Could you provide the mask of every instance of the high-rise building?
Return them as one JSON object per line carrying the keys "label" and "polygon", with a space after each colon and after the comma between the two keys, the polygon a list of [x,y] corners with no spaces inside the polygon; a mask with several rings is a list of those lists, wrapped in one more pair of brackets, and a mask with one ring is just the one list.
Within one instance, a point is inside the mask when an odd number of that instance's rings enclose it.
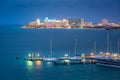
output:
{"label": "high-rise building", "polygon": [[85,26],[84,19],[82,18],[71,18],[73,19],[68,19],[69,23],[69,25],[73,28],[79,28]]}
{"label": "high-rise building", "polygon": [[85,25],[84,19],[82,17],[80,23],[81,23],[80,27],[84,27]]}
{"label": "high-rise building", "polygon": [[46,17],[44,21],[45,26],[48,27],[54,27],[57,21],[56,19],[48,19],[48,17]]}
{"label": "high-rise building", "polygon": [[102,19],[102,23],[101,21],[102,25],[107,25],[108,23],[108,19]]}
{"label": "high-rise building", "polygon": [[69,25],[69,21],[66,19],[62,19],[62,27],[68,27]]}

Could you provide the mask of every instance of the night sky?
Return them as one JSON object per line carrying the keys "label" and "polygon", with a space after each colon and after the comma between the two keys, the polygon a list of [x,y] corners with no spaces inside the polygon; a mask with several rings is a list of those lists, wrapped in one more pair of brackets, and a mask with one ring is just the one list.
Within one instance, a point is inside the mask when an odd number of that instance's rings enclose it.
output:
{"label": "night sky", "polygon": [[46,17],[59,19],[66,18],[84,18],[86,22],[87,21],[92,21],[93,23],[97,23],[101,22],[101,19],[105,18],[109,19],[110,22],[120,22],[120,0],[0,0],[0,24],[26,24],[31,21],[36,19],[39,18],[42,20]]}

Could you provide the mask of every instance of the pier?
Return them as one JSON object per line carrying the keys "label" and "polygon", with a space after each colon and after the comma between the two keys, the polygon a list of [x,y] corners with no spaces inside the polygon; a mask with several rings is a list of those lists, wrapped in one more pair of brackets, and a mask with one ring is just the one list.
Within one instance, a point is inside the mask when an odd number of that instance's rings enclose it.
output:
{"label": "pier", "polygon": [[95,64],[95,62],[54,62],[54,65],[70,65],[83,64]]}
{"label": "pier", "polygon": [[43,61],[45,59],[43,58],[24,58],[25,61]]}

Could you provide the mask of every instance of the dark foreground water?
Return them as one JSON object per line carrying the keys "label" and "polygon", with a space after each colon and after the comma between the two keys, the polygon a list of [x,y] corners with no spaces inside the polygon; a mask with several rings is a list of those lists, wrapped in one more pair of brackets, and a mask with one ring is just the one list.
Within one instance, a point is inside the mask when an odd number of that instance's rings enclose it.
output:
{"label": "dark foreground water", "polygon": [[[108,32],[110,36],[110,41],[111,45],[110,50],[112,52],[117,52],[117,43],[120,33],[119,31],[112,31],[98,30],[94,30],[74,29],[24,29],[19,27],[21,26],[0,26],[0,80],[120,80],[120,69],[116,68],[105,67],[94,65],[96,64],[88,64],[74,65],[64,66],[66,65],[56,66],[54,64],[49,62],[50,63],[40,62],[41,61],[34,62],[24,61],[23,58],[28,55],[29,52],[39,52],[41,57],[46,56],[50,56],[50,54],[49,43],[51,39],[53,43],[53,56],[57,57],[62,55],[63,57],[64,53],[69,53],[70,57],[74,55],[74,46],[75,40],[76,38],[78,42],[77,45],[77,55],[79,55],[83,53],[87,55],[88,54],[94,51],[94,42],[96,42],[97,46],[96,52],[98,53],[102,51],[102,52],[106,52],[106,37]],[[16,56],[20,56],[20,60],[16,60]]]}

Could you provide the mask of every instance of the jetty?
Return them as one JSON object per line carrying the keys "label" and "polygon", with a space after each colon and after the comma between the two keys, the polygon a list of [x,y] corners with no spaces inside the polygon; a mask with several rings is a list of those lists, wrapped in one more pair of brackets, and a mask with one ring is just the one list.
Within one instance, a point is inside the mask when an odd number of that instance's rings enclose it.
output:
{"label": "jetty", "polygon": [[84,62],[78,61],[80,62],[54,62],[54,65],[69,65],[82,64],[95,64],[95,62]]}

